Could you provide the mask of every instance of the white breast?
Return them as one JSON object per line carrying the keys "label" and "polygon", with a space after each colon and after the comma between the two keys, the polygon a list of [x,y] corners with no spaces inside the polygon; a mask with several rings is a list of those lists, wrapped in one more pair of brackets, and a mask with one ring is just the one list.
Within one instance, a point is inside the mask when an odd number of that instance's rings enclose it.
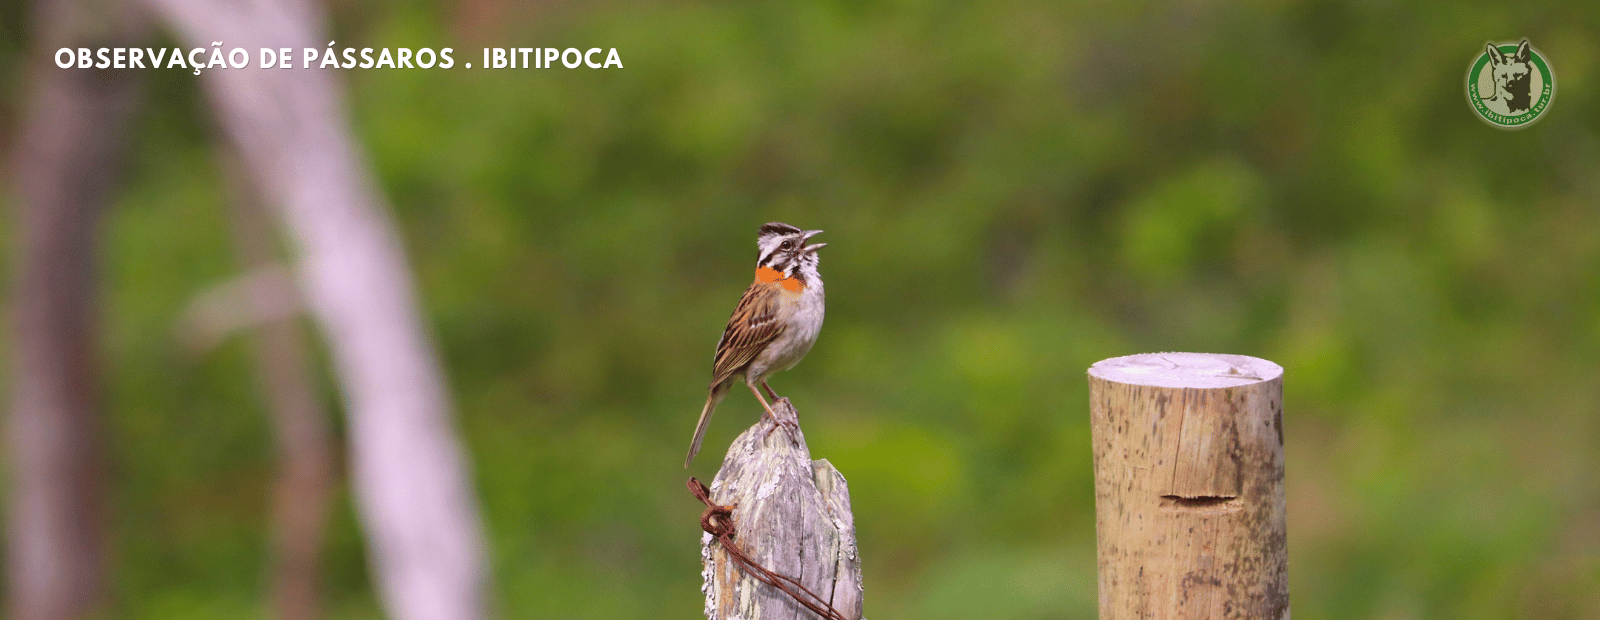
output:
{"label": "white breast", "polygon": [[800,295],[794,311],[790,316],[784,333],[752,361],[747,374],[751,383],[762,381],[771,373],[791,368],[807,354],[815,342],[822,326],[825,312],[825,297],[821,278],[815,278],[815,283],[804,290]]}

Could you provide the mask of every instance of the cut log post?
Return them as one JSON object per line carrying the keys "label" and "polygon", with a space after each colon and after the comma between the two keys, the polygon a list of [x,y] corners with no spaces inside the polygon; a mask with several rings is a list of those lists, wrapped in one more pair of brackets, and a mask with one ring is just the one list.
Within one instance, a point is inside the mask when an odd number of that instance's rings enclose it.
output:
{"label": "cut log post", "polygon": [[1289,619],[1282,413],[1282,368],[1273,362],[1246,356],[1162,352],[1103,360],[1089,369],[1096,490],[1100,620],[1151,619],[1157,620],[1202,619],[1281,620]]}
{"label": "cut log post", "polygon": [[[711,501],[731,508],[737,545],[752,560],[776,574],[793,578],[846,618],[862,618],[862,585],[850,502],[846,480],[826,459],[812,460],[799,427],[789,430],[765,418],[736,438],[711,486]],[[743,570],[709,532],[702,539],[704,610],[709,620],[763,619],[813,619],[819,617],[792,597]],[[796,413],[786,398],[771,403],[778,414],[792,420]]]}

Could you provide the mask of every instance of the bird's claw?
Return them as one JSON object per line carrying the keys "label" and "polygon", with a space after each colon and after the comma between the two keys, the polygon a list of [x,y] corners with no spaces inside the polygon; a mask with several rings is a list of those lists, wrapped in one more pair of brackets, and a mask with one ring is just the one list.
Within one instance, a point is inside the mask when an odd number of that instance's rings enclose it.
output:
{"label": "bird's claw", "polygon": [[770,437],[771,433],[779,427],[784,428],[790,439],[791,444],[798,445],[798,436],[799,430],[796,412],[791,402],[785,397],[781,397],[775,402],[771,416],[774,424],[768,428],[766,436]]}

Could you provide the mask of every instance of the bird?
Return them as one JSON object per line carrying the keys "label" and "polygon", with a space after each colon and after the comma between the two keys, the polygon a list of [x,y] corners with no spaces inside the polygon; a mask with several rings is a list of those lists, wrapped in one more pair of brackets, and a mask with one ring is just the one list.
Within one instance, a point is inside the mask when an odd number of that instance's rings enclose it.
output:
{"label": "bird", "polygon": [[779,419],[761,390],[774,400],[780,399],[766,382],[773,373],[791,368],[809,352],[816,340],[824,320],[825,299],[823,282],[818,269],[818,252],[826,243],[806,244],[822,230],[804,230],[782,222],[770,222],[760,227],[757,242],[759,251],[754,280],[746,290],[729,319],[716,350],[708,396],[698,421],[685,464],[686,469],[699,451],[715,408],[737,381],[742,380],[762,405],[765,416]]}

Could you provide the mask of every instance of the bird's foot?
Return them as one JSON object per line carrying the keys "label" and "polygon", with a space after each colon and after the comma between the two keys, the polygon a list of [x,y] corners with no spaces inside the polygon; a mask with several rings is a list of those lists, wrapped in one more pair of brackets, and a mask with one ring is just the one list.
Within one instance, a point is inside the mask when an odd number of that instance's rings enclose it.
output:
{"label": "bird's foot", "polygon": [[799,431],[797,411],[787,397],[780,397],[774,403],[773,420],[775,424],[767,430],[768,437],[775,428],[782,427],[790,438],[791,444],[799,445]]}

